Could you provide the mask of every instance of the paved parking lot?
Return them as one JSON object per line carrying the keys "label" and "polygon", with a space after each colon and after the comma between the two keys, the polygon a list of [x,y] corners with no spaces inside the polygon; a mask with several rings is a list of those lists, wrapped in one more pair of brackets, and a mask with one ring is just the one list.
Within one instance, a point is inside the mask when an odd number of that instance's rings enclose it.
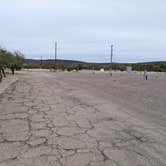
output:
{"label": "paved parking lot", "polygon": [[164,87],[165,83],[165,75],[160,78],[152,75],[151,81],[147,82],[141,79],[141,75],[136,75],[139,77],[131,76],[115,75],[111,78],[104,74],[80,73],[53,73],[45,71],[46,72],[30,72],[24,75],[20,76],[19,80],[12,85],[4,94],[0,96],[0,166],[166,166],[166,121],[165,102],[166,96]]}

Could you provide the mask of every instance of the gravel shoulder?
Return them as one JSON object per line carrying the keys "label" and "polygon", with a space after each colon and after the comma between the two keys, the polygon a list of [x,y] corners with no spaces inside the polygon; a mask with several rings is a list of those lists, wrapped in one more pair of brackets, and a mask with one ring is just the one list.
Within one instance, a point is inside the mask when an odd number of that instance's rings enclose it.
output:
{"label": "gravel shoulder", "polygon": [[5,78],[3,78],[2,82],[0,84],[0,94],[4,93],[5,91],[6,90],[15,82],[18,80],[18,77],[13,76],[9,76],[9,75]]}

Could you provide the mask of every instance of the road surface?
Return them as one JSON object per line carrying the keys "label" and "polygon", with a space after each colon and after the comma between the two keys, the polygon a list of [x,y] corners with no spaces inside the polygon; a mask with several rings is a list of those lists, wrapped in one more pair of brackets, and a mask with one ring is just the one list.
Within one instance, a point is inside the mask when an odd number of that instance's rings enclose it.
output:
{"label": "road surface", "polygon": [[123,74],[115,73],[112,78],[107,74],[102,73],[93,75],[94,74],[86,72],[70,73],[60,72],[55,73],[47,72],[29,72],[25,75],[20,76],[19,80],[11,86],[0,97],[0,166],[166,166],[166,94],[165,92],[166,78],[165,74],[159,76],[154,74],[148,81],[142,80],[142,76],[138,74]]}

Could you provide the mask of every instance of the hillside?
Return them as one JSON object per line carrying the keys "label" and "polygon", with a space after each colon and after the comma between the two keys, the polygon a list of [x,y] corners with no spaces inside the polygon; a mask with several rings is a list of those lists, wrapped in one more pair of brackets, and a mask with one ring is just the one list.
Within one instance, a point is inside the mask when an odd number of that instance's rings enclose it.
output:
{"label": "hillside", "polygon": [[[57,59],[56,61],[57,63],[66,64],[78,64],[76,65],[81,64],[92,64],[103,65],[107,65],[110,63],[92,63],[80,61],[72,60],[65,60]],[[143,65],[148,64],[166,64],[166,61],[152,61],[154,62],[149,62],[133,63],[116,63],[116,62],[113,64],[123,64],[127,65],[134,64],[145,64]],[[25,59],[25,64],[41,64],[41,60],[29,59]],[[44,64],[51,63],[55,63],[55,60],[49,59],[45,59],[47,60],[42,60],[43,65]]]}
{"label": "hillside", "polygon": [[[70,60],[56,60],[56,63],[55,63],[55,60],[42,60],[25,59],[24,64],[25,67],[28,68],[55,68],[55,64],[56,64],[56,69],[57,68],[59,68],[63,70],[65,69],[69,70],[76,69],[80,70],[83,69],[92,69],[99,70],[100,68],[104,68],[105,70],[109,70],[110,68],[110,63],[91,63],[78,61]],[[150,62],[134,63],[112,63],[112,69],[116,70],[120,70],[122,71],[126,70],[127,65],[128,66],[132,66],[133,70],[140,71],[146,70],[151,71],[166,72],[166,61],[158,61],[154,62]]]}

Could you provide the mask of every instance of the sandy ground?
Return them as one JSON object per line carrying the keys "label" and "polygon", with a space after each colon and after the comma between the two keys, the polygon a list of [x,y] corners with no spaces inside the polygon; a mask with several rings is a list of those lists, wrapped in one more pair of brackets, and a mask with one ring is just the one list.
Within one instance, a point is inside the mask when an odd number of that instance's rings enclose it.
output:
{"label": "sandy ground", "polygon": [[148,81],[143,80],[142,73],[123,73],[115,72],[111,78],[108,73],[103,73],[97,72],[95,75],[88,71],[78,72],[52,72],[44,71],[36,72],[31,71],[19,77],[19,81],[12,85],[0,98],[0,166],[166,166],[166,93],[165,89],[166,85],[166,73],[150,73]]}

